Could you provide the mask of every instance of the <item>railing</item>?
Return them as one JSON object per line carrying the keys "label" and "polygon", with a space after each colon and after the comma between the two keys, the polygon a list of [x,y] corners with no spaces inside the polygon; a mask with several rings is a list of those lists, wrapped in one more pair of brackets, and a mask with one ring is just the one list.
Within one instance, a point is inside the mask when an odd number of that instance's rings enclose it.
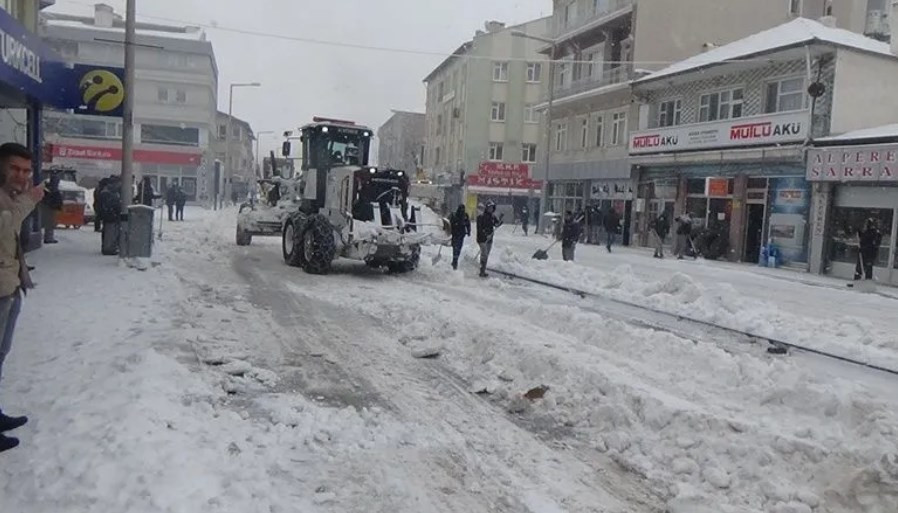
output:
{"label": "railing", "polygon": [[586,13],[578,13],[575,19],[566,24],[564,21],[564,12],[559,13],[554,20],[554,37],[559,37],[576,30],[596,20],[633,6],[636,0],[592,0],[589,6]]}
{"label": "railing", "polygon": [[[633,69],[632,65],[624,65],[605,69],[600,75],[582,78],[571,83],[565,86],[556,86],[553,99],[558,100],[589,91],[612,85],[625,83],[629,81],[633,78]],[[544,99],[548,101],[548,94]]]}

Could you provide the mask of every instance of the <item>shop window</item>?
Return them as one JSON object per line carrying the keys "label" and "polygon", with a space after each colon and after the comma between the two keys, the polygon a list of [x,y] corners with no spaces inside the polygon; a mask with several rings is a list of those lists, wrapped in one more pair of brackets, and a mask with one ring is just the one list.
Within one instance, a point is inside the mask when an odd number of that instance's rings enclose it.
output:
{"label": "shop window", "polygon": [[705,198],[687,198],[686,211],[694,218],[694,228],[701,228],[705,227],[707,215],[708,215],[708,200]]}
{"label": "shop window", "polygon": [[747,188],[750,190],[762,190],[760,189],[766,190],[768,187],[768,179],[764,178],[750,177],[748,179]]}
{"label": "shop window", "polygon": [[199,130],[196,128],[184,128],[169,126],[145,124],[141,126],[141,142],[146,143],[165,144],[187,146],[199,146]]}
{"label": "shop window", "polygon": [[833,222],[832,226],[830,260],[834,262],[853,264],[857,262],[859,246],[858,231],[862,229],[867,219],[875,220],[884,236],[875,265],[882,267],[888,266],[891,233],[893,220],[893,209],[874,209],[838,207],[833,210]]}
{"label": "shop window", "polygon": [[706,186],[706,179],[703,178],[699,179],[687,179],[687,194],[692,195],[704,195]]}

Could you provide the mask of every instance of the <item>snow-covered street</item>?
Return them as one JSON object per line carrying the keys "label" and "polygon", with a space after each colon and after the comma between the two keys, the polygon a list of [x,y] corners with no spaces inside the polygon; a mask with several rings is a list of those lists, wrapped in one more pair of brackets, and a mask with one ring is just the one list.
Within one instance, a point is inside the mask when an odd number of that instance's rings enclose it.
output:
{"label": "snow-covered street", "polygon": [[[766,353],[763,345],[728,339],[703,341],[626,320],[601,302],[503,279],[480,280],[473,265],[453,273],[445,260],[434,268],[432,247],[415,274],[395,276],[341,261],[330,276],[311,276],[283,264],[279,239],[255,239],[251,247],[234,246],[235,213],[188,209],[186,223],[167,224],[152,267],[145,273],[119,266],[117,259],[99,256],[99,238],[92,232],[59,232],[60,244],[29,256],[39,286],[27,299],[0,393],[6,410],[30,414],[32,422],[18,433],[24,445],[0,458],[0,511],[38,513],[67,511],[264,512],[461,512],[890,513],[898,510],[898,378],[849,365]],[[657,261],[634,249],[607,255],[602,248],[580,247],[577,264],[532,261],[529,256],[547,240],[504,233],[497,242],[494,266],[604,295],[898,367],[894,290],[871,295],[845,290],[843,284],[793,273],[702,262]]]}

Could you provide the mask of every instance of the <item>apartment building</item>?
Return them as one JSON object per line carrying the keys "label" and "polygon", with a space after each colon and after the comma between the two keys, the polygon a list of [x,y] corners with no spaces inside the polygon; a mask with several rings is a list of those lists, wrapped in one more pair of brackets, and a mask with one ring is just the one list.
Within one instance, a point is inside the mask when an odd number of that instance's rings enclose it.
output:
{"label": "apartment building", "polygon": [[[212,145],[213,160],[220,163],[220,169],[227,170],[228,147],[230,143],[230,157],[233,164],[234,171],[229,188],[232,194],[236,191],[238,198],[244,198],[251,188],[256,179],[256,165],[254,153],[254,144],[256,137],[250,124],[243,120],[236,117],[231,118],[231,138],[227,138],[228,122],[229,114],[218,111],[216,117],[216,123]],[[216,167],[210,166],[211,170]]]}
{"label": "apartment building", "polygon": [[[815,18],[833,14],[839,26],[861,33],[866,25],[866,0],[843,0],[837,3],[826,0],[640,0],[555,0],[552,27],[554,44],[541,49],[557,62],[553,74],[555,82],[551,119],[551,151],[548,178],[549,209],[556,211],[575,210],[588,207],[613,208],[625,219],[624,242],[629,242],[635,190],[628,152],[629,131],[638,124],[638,113],[631,95],[631,81],[672,63],[803,16]],[[546,178],[545,166],[538,166],[537,178]],[[665,112],[661,123],[672,123],[673,119]],[[549,103],[543,100],[539,108],[546,109]]]}
{"label": "apartment building", "polygon": [[423,169],[425,123],[425,113],[420,113],[394,110],[392,116],[376,131],[379,143],[378,154],[378,166],[404,170],[411,176],[425,177],[418,175]]}
{"label": "apartment building", "polygon": [[[210,161],[213,156],[211,144],[216,134],[218,68],[212,46],[201,29],[194,27],[180,27],[139,22],[137,27],[135,113],[135,177],[149,177],[158,190],[163,190],[173,183],[179,183],[191,201],[208,201],[214,189]],[[76,114],[69,111],[47,111],[44,116],[46,139],[53,165],[76,168],[85,185],[92,187],[100,178],[121,172],[121,118]],[[92,17],[54,13],[42,13],[41,32],[45,41],[71,63],[95,66],[122,67],[124,63],[124,19],[108,5],[96,4]]]}
{"label": "apartment building", "polygon": [[532,180],[532,166],[537,162],[541,132],[541,120],[536,107],[544,96],[548,80],[544,57],[537,52],[543,43],[514,34],[531,35],[544,38],[549,34],[549,17],[510,27],[498,22],[488,22],[483,31],[478,31],[473,39],[463,44],[425,78],[427,93],[425,120],[425,170],[436,183],[466,184],[468,206],[472,212],[477,203],[490,200],[520,211],[538,198],[541,185]]}
{"label": "apartment building", "polygon": [[[633,83],[634,96],[638,101],[639,127],[630,137],[631,162],[639,184],[635,224],[645,244],[650,222],[663,210],[673,216],[687,211],[695,218],[694,227],[719,240],[720,258],[757,264],[765,244],[776,246],[777,263],[820,272],[827,269],[850,279],[857,252],[845,238],[844,227],[858,224],[857,216],[874,216],[883,211],[883,223],[892,234],[891,211],[875,207],[894,201],[895,193],[882,187],[871,174],[866,180],[835,186],[840,181],[849,181],[844,174],[826,177],[830,163],[817,163],[818,175],[806,180],[805,148],[812,140],[894,122],[898,117],[898,105],[889,98],[891,86],[898,77],[898,58],[889,44],[835,27],[835,19],[825,17],[822,22],[801,18],[679,62]],[[858,151],[839,154],[849,156],[847,177],[860,176],[865,164],[880,159]],[[887,266],[889,253],[887,246],[878,265]]]}

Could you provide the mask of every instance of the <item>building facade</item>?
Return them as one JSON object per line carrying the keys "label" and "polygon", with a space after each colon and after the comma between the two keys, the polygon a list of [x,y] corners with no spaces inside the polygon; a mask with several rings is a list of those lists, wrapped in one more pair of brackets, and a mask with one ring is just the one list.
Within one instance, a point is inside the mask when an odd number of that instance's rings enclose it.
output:
{"label": "building facade", "polygon": [[[235,117],[231,118],[231,133],[230,140],[227,136],[229,114],[218,111],[212,142],[213,161],[219,163],[217,166],[213,164],[210,169],[227,170],[228,147],[230,144],[230,157],[232,161],[234,170],[233,176],[221,177],[229,182],[231,192],[237,194],[238,198],[245,198],[256,178],[256,166],[254,150],[255,135],[251,126],[248,122]],[[229,187],[225,187],[220,190],[225,191]]]}
{"label": "building facade", "polygon": [[[211,170],[212,142],[216,134],[217,92],[218,70],[212,46],[202,31],[194,27],[177,27],[138,23],[136,56],[135,127],[135,177],[149,177],[157,190],[163,190],[173,183],[179,183],[191,201],[209,201],[214,191],[214,174]],[[103,177],[121,173],[121,118],[75,114],[70,111],[49,112],[45,112],[46,140],[53,165],[75,168],[85,186],[92,187]],[[94,66],[122,67],[124,62],[124,20],[106,4],[96,4],[93,17],[44,13],[40,28],[45,41],[72,63]]]}
{"label": "building facade", "polygon": [[648,244],[651,222],[663,211],[672,219],[685,212],[691,213],[701,241],[715,241],[716,257],[745,262],[759,263],[765,246],[775,246],[778,263],[821,271],[825,268],[823,243],[832,196],[822,185],[813,189],[806,179],[806,148],[809,141],[898,119],[898,105],[882,96],[889,94],[883,85],[898,77],[898,60],[888,44],[809,19],[799,19],[680,62],[634,82],[634,96],[638,101],[638,125],[628,144],[638,190],[633,222],[641,244]]}
{"label": "building facade", "polygon": [[[544,38],[549,32],[549,17],[512,27],[496,22],[487,23],[484,31],[478,31],[473,40],[465,43],[425,78],[427,93],[425,124],[425,170],[436,183],[466,184],[468,208],[473,211],[477,203],[489,199],[519,211],[538,200],[540,185],[532,181],[531,168],[537,161],[540,150],[541,120],[536,108],[544,94],[547,84],[547,72],[543,57],[537,51],[543,43],[514,35],[518,33]],[[492,171],[505,166],[515,169],[514,173]]]}
{"label": "building facade", "polygon": [[[557,62],[553,73],[555,82],[550,127],[550,165],[548,175],[542,165],[538,166],[537,178],[548,178],[548,207],[554,211],[614,208],[624,220],[624,242],[629,242],[633,216],[632,208],[635,197],[635,186],[629,163],[628,134],[639,122],[630,89],[631,81],[680,60],[802,16],[817,17],[837,11],[839,24],[858,32],[864,29],[864,10],[858,8],[867,0],[847,0],[835,3],[825,0],[797,0],[793,2],[766,0],[747,2],[735,0],[554,0],[553,43],[542,49]],[[539,108],[548,108],[548,101],[543,101]]]}
{"label": "building facade", "polygon": [[426,117],[424,113],[400,111],[394,110],[392,116],[376,131],[379,142],[378,155],[378,166],[402,170],[419,179],[427,178],[423,175],[424,151],[424,141]]}

